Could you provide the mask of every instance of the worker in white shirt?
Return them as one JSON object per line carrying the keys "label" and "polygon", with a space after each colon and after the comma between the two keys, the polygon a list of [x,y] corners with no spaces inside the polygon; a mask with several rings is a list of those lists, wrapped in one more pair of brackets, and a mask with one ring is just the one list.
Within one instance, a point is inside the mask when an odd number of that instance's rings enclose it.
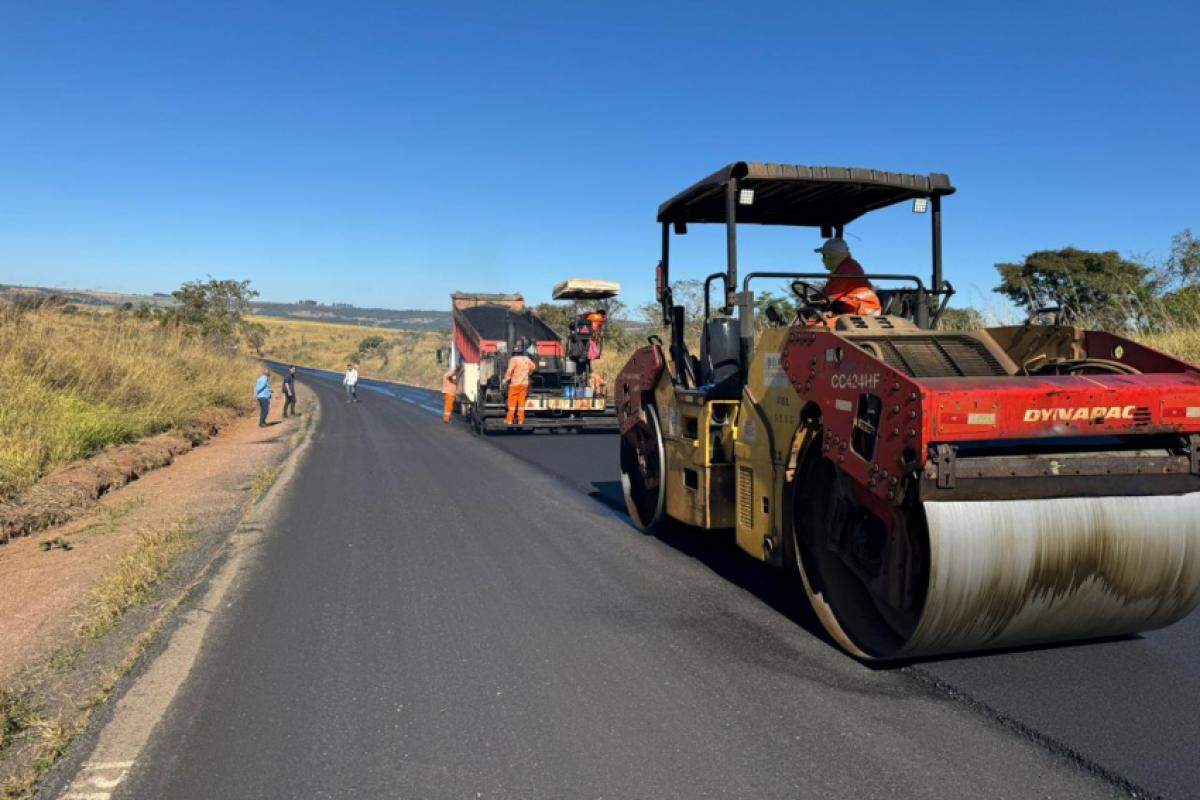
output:
{"label": "worker in white shirt", "polygon": [[345,386],[347,397],[347,402],[358,403],[357,389],[357,385],[359,378],[358,372],[354,364],[349,364],[343,380],[343,385]]}

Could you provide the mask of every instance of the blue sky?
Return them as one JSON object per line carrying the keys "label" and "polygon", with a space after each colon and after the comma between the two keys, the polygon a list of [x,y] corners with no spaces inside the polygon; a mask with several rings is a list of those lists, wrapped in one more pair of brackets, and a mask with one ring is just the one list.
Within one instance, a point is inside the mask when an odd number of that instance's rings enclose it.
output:
{"label": "blue sky", "polygon": [[[946,201],[946,271],[962,292],[958,304],[996,305],[992,263],[1063,245],[1163,256],[1175,231],[1200,227],[1200,12],[1187,3],[1010,3],[976,11],[971,3],[635,3],[61,3],[4,3],[0,22],[0,282],[166,292],[185,280],[205,276],[249,278],[268,300],[311,298],[385,307],[444,307],[452,290],[518,291],[543,300],[556,280],[578,274],[620,280],[631,304],[649,300],[658,242],[657,203],[731,160],[757,160],[948,172],[960,192]],[[927,219],[896,208],[847,228],[856,255],[872,271],[927,269]],[[745,227],[742,264],[778,268],[816,268],[816,231]],[[678,246],[675,276],[702,275],[722,264],[720,232],[693,229]]]}

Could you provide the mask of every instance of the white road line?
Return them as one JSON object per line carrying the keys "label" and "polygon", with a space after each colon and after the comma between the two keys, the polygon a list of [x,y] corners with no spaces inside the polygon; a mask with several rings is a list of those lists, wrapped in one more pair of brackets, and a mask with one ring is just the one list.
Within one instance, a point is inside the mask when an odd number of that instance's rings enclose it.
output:
{"label": "white road line", "polygon": [[194,665],[214,615],[203,610],[223,607],[238,578],[260,555],[259,547],[268,525],[273,522],[282,494],[313,437],[308,437],[284,462],[283,472],[261,503],[247,513],[229,539],[229,556],[208,580],[207,587],[194,608],[182,612],[178,623],[161,652],[115,703],[111,718],[101,731],[92,751],[59,800],[110,800],[111,792],[98,790],[114,789],[125,778]]}
{"label": "white road line", "polygon": [[[133,761],[105,761],[103,762],[86,762],[61,798],[61,800],[108,800],[111,794],[110,790],[114,789],[123,781],[132,765]],[[96,773],[108,773],[106,775]]]}

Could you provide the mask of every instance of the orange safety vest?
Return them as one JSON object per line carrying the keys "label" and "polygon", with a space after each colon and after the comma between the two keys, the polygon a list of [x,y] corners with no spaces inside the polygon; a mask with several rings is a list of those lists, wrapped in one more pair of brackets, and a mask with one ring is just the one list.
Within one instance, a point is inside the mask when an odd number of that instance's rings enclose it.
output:
{"label": "orange safety vest", "polygon": [[824,292],[832,302],[831,311],[836,314],[877,315],[881,313],[881,304],[869,281],[863,277],[864,271],[861,265],[852,258],[846,257],[833,271],[824,288]]}
{"label": "orange safety vest", "polygon": [[534,362],[525,355],[518,355],[511,358],[505,376],[505,380],[514,386],[528,386],[530,381],[530,376],[536,369]]}

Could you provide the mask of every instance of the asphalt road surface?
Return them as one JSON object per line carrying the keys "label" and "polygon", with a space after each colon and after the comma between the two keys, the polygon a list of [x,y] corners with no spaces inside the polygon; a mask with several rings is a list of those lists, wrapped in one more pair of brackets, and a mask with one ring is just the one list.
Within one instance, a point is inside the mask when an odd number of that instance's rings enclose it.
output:
{"label": "asphalt road surface", "polygon": [[474,437],[462,424],[444,426],[435,393],[364,381],[361,404],[347,404],[333,380],[306,373],[323,404],[323,418],[254,569],[228,608],[216,617],[195,667],[114,798],[759,798],[1056,797],[1121,796],[1115,778],[1173,797],[1200,796],[1198,621],[1142,638],[871,669],[843,655],[825,640],[783,575],[740,554],[729,540],[676,529],[652,538],[633,530],[620,510],[614,435]]}

